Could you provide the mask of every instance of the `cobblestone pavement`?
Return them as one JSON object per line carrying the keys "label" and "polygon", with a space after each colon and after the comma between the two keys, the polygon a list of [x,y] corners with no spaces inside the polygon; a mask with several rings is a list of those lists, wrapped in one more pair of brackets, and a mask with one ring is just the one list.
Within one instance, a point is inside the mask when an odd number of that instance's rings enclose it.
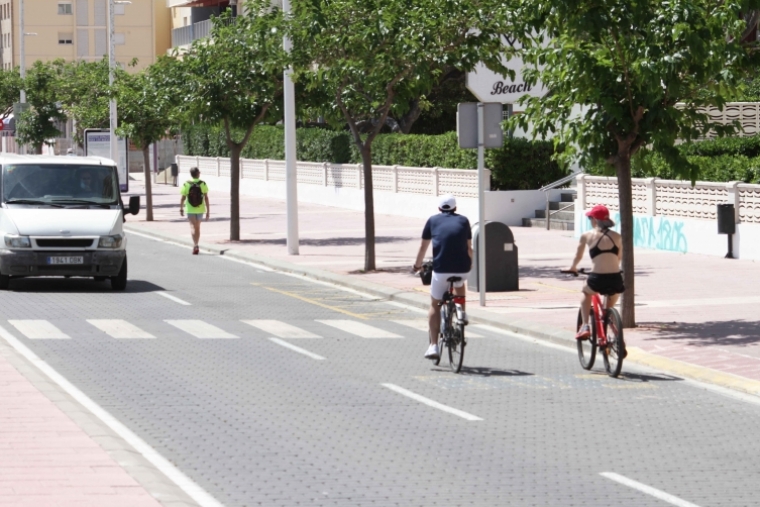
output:
{"label": "cobblestone pavement", "polygon": [[[627,342],[650,353],[760,382],[760,323],[756,309],[760,299],[760,263],[692,254],[682,254],[636,249],[637,329],[626,331]],[[268,256],[303,266],[310,266],[409,291],[426,292],[417,279],[409,274],[409,266],[415,257],[424,220],[384,215],[376,215],[378,272],[367,274],[363,272],[363,212],[299,203],[299,224],[301,236],[301,256],[287,256],[285,246],[285,207],[283,201],[241,196],[241,218],[242,241],[231,243],[225,239],[229,237],[229,195],[211,190],[213,220],[204,224],[202,241]],[[570,265],[577,243],[570,232],[512,227],[519,251],[520,267],[520,291],[488,294],[488,309],[521,320],[569,330],[574,329],[581,281],[558,273]],[[129,219],[133,226],[183,237],[188,233],[187,224],[178,214],[177,188],[158,184],[155,188],[156,222],[144,222],[144,214]],[[143,192],[141,183],[133,181],[133,192]],[[436,204],[431,199],[431,214]]]}
{"label": "cobblestone pavement", "polygon": [[463,375],[450,374],[445,359],[438,368],[422,358],[427,335],[417,328],[423,313],[308,280],[259,269],[215,255],[192,256],[186,249],[132,235],[129,240],[130,283],[126,293],[112,293],[107,284],[86,280],[14,280],[11,292],[0,293],[0,325],[227,507],[261,505],[377,505],[652,506],[667,505],[643,492],[600,476],[605,472],[615,473],[701,506],[748,506],[756,504],[755,472],[760,466],[760,445],[735,430],[760,422],[760,405],[708,390],[679,378],[628,366],[621,380],[581,370],[573,350],[536,344],[486,327],[471,326]]}

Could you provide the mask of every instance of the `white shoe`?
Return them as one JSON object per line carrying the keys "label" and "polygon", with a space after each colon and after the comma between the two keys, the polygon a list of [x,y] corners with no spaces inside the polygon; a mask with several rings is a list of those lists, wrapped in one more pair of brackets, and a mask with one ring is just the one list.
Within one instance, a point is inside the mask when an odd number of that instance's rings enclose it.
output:
{"label": "white shoe", "polygon": [[470,324],[469,323],[468,317],[466,311],[462,311],[459,319],[462,324],[466,325]]}
{"label": "white shoe", "polygon": [[428,348],[424,356],[426,359],[435,360],[439,359],[439,352],[438,345],[436,344],[431,344]]}

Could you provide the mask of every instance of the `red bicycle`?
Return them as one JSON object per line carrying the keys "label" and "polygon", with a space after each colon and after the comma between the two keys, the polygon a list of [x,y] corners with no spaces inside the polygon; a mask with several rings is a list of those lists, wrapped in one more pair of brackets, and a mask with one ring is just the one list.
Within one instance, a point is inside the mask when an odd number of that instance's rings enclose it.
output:
{"label": "red bicycle", "polygon": [[[596,356],[597,348],[601,351],[603,358],[606,372],[613,377],[617,377],[621,373],[623,361],[626,355],[623,333],[622,320],[618,311],[614,308],[607,308],[608,294],[602,299],[599,294],[593,294],[592,299],[592,306],[589,317],[589,322],[591,333],[589,339],[576,340],[579,360],[584,369],[589,370],[593,367]],[[563,270],[560,272],[577,277],[581,274],[587,274],[583,268],[576,272]],[[576,332],[580,329],[582,322],[582,314],[580,309],[578,313]]]}

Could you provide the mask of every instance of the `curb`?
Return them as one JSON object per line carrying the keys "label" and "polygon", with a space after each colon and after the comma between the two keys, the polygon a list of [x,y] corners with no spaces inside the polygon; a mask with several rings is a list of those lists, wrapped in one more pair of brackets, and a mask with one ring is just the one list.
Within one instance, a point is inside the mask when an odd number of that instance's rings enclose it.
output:
{"label": "curb", "polygon": [[[279,272],[294,274],[344,287],[392,301],[423,309],[429,309],[429,298],[423,295],[407,292],[370,282],[357,280],[349,275],[342,275],[315,268],[301,266],[264,256],[201,243],[201,249],[238,260],[256,263]],[[626,360],[638,365],[655,369],[670,374],[756,396],[760,396],[760,381],[740,377],[709,368],[687,363],[646,352],[637,347],[628,347],[629,355]],[[575,348],[575,341],[571,332],[561,329],[528,321],[515,320],[477,308],[470,308],[467,313],[472,322],[494,326],[507,331],[570,348]],[[190,240],[164,233],[146,230],[140,227],[124,226],[124,230],[131,231],[158,239],[192,247]]]}

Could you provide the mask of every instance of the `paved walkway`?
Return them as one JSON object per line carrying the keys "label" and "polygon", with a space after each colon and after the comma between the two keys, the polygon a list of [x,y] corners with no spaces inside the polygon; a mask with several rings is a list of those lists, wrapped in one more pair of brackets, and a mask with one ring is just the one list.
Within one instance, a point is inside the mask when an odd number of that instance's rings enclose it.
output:
{"label": "paved walkway", "polygon": [[[628,344],[649,353],[760,382],[760,320],[757,309],[760,298],[760,263],[691,254],[680,254],[636,249],[637,329],[625,331]],[[287,256],[285,245],[286,216],[284,201],[241,196],[241,242],[229,243],[229,196],[212,190],[210,194],[212,215],[210,222],[204,223],[201,241],[252,252],[303,266],[310,266],[409,291],[428,291],[409,271],[415,257],[424,220],[384,215],[376,215],[377,257],[378,272],[363,273],[364,232],[362,212],[307,204],[299,205],[300,256]],[[574,330],[581,280],[559,274],[559,270],[569,267],[577,242],[570,232],[517,227],[513,229],[519,251],[520,273],[520,291],[489,294],[487,298],[487,310],[556,328]],[[155,222],[147,223],[143,212],[137,217],[129,217],[128,222],[145,230],[190,238],[186,219],[179,216],[178,188],[162,185],[154,186]],[[140,194],[143,190],[139,181],[132,181],[133,193]],[[431,198],[431,213],[435,212],[435,204]]]}

